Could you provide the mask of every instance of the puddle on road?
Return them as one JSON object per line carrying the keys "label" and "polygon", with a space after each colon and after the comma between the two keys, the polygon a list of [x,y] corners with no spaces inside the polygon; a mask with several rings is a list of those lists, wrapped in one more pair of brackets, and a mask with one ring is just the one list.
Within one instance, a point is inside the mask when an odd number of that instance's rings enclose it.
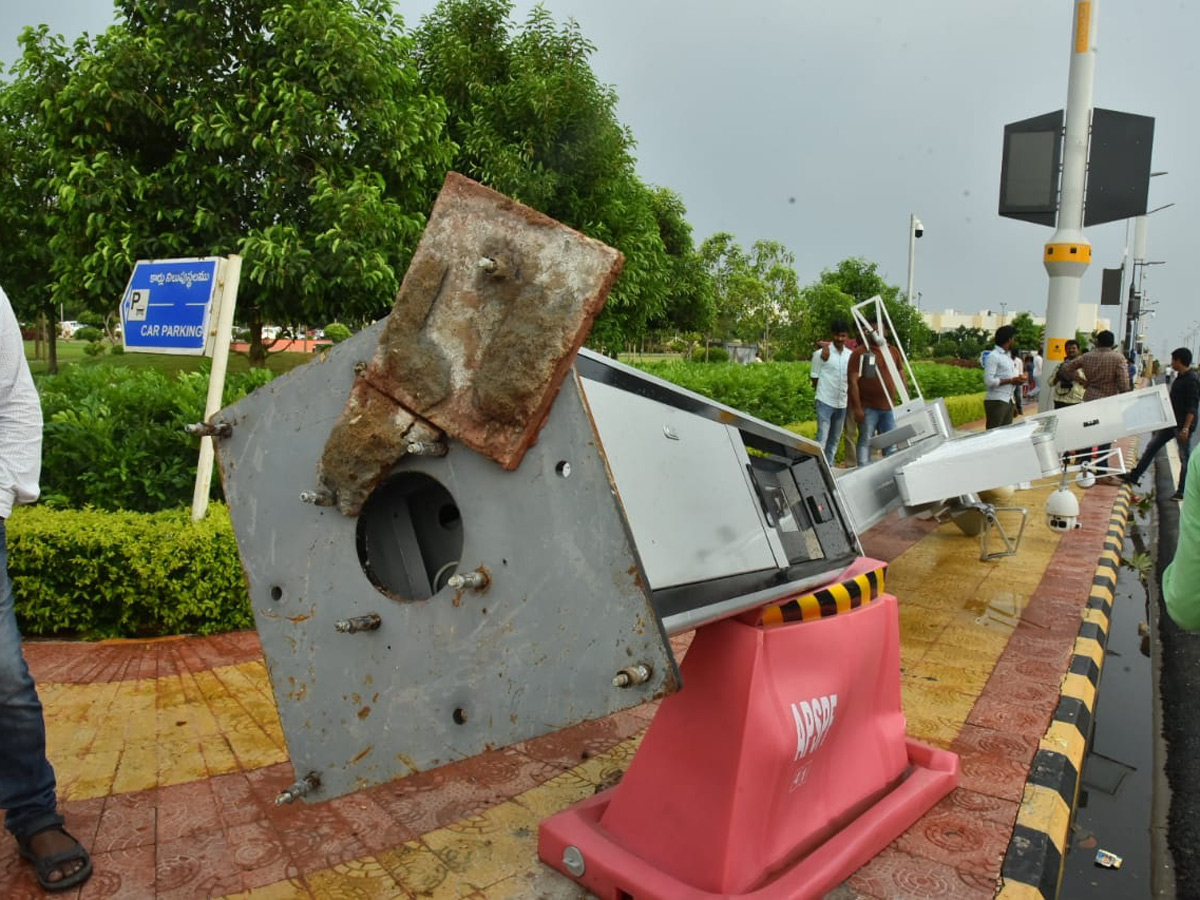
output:
{"label": "puddle on road", "polygon": [[[1083,898],[1099,900],[1137,900],[1151,897],[1150,866],[1150,827],[1153,769],[1152,678],[1151,660],[1145,655],[1139,625],[1148,621],[1147,592],[1137,572],[1125,565],[1119,568],[1111,625],[1102,673],[1092,742],[1084,766],[1079,806],[1070,837],[1060,897],[1064,900]],[[1148,521],[1134,517],[1130,523],[1122,555],[1126,560],[1145,550]],[[1095,863],[1098,850],[1110,851],[1123,859],[1120,868],[1105,868]]]}

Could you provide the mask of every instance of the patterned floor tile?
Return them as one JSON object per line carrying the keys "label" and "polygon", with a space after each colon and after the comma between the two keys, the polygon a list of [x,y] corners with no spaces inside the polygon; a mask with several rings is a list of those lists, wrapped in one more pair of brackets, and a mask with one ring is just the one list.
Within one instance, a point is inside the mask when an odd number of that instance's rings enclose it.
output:
{"label": "patterned floor tile", "polygon": [[155,862],[156,850],[151,844],[128,849],[93,853],[93,874],[80,891],[81,900],[142,900],[154,896],[156,880]]}
{"label": "patterned floor tile", "polygon": [[992,879],[890,848],[875,858],[851,877],[848,882],[849,886],[867,896],[881,900],[980,900],[991,900],[995,893],[997,885]]}

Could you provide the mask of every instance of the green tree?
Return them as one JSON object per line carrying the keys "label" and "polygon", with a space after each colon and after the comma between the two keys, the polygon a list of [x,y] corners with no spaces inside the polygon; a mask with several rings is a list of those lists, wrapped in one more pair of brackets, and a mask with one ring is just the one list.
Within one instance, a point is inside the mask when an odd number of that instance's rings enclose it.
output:
{"label": "green tree", "polygon": [[659,187],[652,191],[653,208],[666,254],[668,266],[668,290],[665,308],[650,324],[659,329],[669,328],[676,332],[708,332],[716,316],[716,297],[713,284],[694,242],[692,228],[686,218],[686,209],[679,195],[669,189]]}
{"label": "green tree", "polygon": [[699,255],[705,271],[713,290],[715,313],[706,337],[710,339],[726,340],[737,338],[737,324],[747,303],[746,295],[749,291],[751,277],[749,260],[744,250],[728,232],[719,232],[705,239],[700,246]]}
{"label": "green tree", "polygon": [[1035,324],[1029,312],[1021,312],[1014,316],[1010,323],[1015,330],[1015,345],[1018,350],[1024,352],[1042,348],[1043,327]]}
{"label": "green tree", "polygon": [[48,212],[53,302],[79,298],[97,312],[115,307],[135,259],[237,254],[244,256],[239,305],[250,326],[253,361],[262,362],[261,323],[272,319],[284,322],[371,318],[386,311],[422,228],[426,211],[452,158],[444,132],[444,104],[422,91],[408,39],[388,0],[117,0],[118,23],[91,43],[79,42],[72,53],[27,29],[18,81],[64,68],[68,75],[31,124],[51,182],[53,202]]}
{"label": "green tree", "polygon": [[535,7],[521,28],[513,26],[511,0],[443,0],[422,22],[415,36],[421,77],[426,90],[446,99],[449,134],[457,145],[455,169],[562,222],[623,251],[626,266],[592,332],[588,343],[610,351],[643,334],[652,321],[661,320],[671,302],[671,265],[660,229],[661,204],[635,174],[632,136],[615,115],[617,97],[611,87],[599,83],[588,62],[594,50],[574,21],[558,26],[544,7]]}
{"label": "green tree", "polygon": [[917,309],[903,300],[899,286],[889,284],[878,274],[877,264],[861,258],[852,257],[841,261],[836,268],[823,271],[819,279],[823,283],[832,285],[853,298],[855,304],[861,303],[877,295],[881,298],[896,330],[898,341],[908,355],[913,356],[924,354],[930,345],[932,336]]}
{"label": "green tree", "polygon": [[49,372],[57,373],[57,318],[50,276],[53,258],[50,248],[53,194],[40,123],[42,105],[52,103],[69,76],[76,54],[43,26],[25,31],[21,41],[38,49],[11,68],[12,80],[0,83],[0,248],[0,282],[20,318],[44,317],[47,324]]}
{"label": "green tree", "polygon": [[799,360],[809,359],[819,341],[827,337],[832,323],[837,320],[852,324],[851,310],[855,300],[835,284],[819,281],[802,288],[800,303],[803,313],[793,327],[788,330],[786,342],[791,353]]}
{"label": "green tree", "polygon": [[781,244],[775,241],[759,240],[753,246],[748,260],[750,276],[746,283],[745,300],[737,323],[740,333],[755,336],[768,359],[772,353],[772,338],[778,339],[778,332],[801,319],[801,296],[795,269],[795,256]]}

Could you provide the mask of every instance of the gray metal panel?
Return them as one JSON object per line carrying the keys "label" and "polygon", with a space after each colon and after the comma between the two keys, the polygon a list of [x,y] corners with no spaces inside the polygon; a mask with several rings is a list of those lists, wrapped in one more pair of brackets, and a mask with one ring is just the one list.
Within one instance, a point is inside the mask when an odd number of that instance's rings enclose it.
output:
{"label": "gray metal panel", "polygon": [[[566,379],[535,445],[512,473],[454,441],[446,457],[408,457],[397,470],[426,473],[448,490],[462,517],[461,573],[483,567],[492,579],[484,591],[442,589],[425,601],[404,601],[387,596],[372,584],[359,561],[357,519],[299,501],[300,492],[312,489],[322,448],[355,380],[354,366],[373,354],[381,323],[219,413],[234,429],[218,446],[220,466],[260,636],[296,774],[318,773],[322,786],[310,798],[319,801],[608,714],[677,688],[678,674],[669,644],[655,613],[574,374]],[[621,690],[610,685],[619,668],[645,662],[654,670],[648,684]],[[371,613],[383,618],[379,630],[355,634],[336,633],[335,621]]]}
{"label": "gray metal panel", "polygon": [[897,474],[903,467],[942,443],[944,439],[935,435],[896,453],[872,462],[866,466],[853,468],[837,479],[836,484],[841,500],[840,505],[846,512],[856,532],[860,535],[879,522],[891,511],[903,505],[902,499],[896,479]]}
{"label": "gray metal panel", "polygon": [[1098,108],[1094,108],[1092,115],[1084,221],[1084,227],[1144,215],[1147,211],[1155,119],[1151,117]]}
{"label": "gray metal panel", "polygon": [[1001,216],[1019,219],[1053,227],[1057,216],[1064,113],[1059,111],[1004,125],[999,211]]}
{"label": "gray metal panel", "polygon": [[746,467],[749,461],[736,429],[596,381],[584,380],[584,391],[652,590],[788,565],[774,553],[760,506],[749,483]]}

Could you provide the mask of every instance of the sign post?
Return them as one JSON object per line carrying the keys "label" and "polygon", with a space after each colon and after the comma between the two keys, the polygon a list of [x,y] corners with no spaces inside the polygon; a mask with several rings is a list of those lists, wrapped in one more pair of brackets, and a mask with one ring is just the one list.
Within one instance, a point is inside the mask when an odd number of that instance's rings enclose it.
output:
{"label": "sign post", "polygon": [[[239,286],[242,259],[240,255],[231,255],[223,265],[215,332],[215,346],[212,353],[212,364],[204,414],[204,422],[208,423],[212,417],[223,405],[223,389],[227,368],[237,291]],[[192,521],[199,521],[204,518],[208,506],[215,451],[212,435],[203,435],[201,439],[197,476],[194,491],[192,509]]]}
{"label": "sign post", "polygon": [[[242,258],[234,254],[227,259],[218,257],[166,260],[145,260],[137,262],[121,303],[122,337],[126,351],[182,355],[210,356],[212,361],[204,418],[206,422],[221,406]],[[192,519],[197,521],[203,518],[207,509],[214,454],[213,437],[203,435],[192,505]]]}

